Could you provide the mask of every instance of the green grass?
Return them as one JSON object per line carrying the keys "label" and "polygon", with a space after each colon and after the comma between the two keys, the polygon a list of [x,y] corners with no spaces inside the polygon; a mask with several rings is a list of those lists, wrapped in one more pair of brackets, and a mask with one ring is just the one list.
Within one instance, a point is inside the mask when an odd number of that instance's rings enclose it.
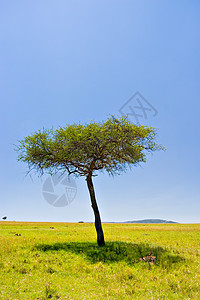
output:
{"label": "green grass", "polygon": [[[102,247],[97,246],[94,225],[86,223],[81,224],[63,223],[36,223],[0,222],[0,299],[78,299],[167,299],[200,299],[200,224],[183,225],[179,224],[103,224],[106,245]],[[152,264],[139,261],[139,257],[147,256],[150,250],[157,259],[156,264]],[[21,234],[21,236],[15,236],[15,232]]]}

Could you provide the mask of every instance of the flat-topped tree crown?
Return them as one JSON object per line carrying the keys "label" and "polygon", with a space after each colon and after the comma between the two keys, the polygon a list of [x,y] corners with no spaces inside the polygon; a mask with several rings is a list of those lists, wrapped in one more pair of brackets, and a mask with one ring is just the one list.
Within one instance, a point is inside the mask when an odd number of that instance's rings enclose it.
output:
{"label": "flat-topped tree crown", "polygon": [[68,125],[65,127],[59,127],[56,131],[44,129],[36,132],[20,141],[18,149],[19,153],[18,159],[22,161],[27,162],[30,170],[34,169],[42,174],[45,171],[51,173],[62,170],[77,176],[86,176],[87,183],[95,216],[95,224],[97,231],[97,236],[98,244],[104,244],[103,231],[102,232],[100,217],[95,197],[94,189],[92,181],[92,176],[96,175],[96,171],[106,171],[111,175],[119,174],[124,171],[129,167],[146,161],[146,154],[153,151],[163,149],[161,145],[157,144],[155,140],[156,132],[155,128],[133,124],[124,117],[118,118],[111,116],[106,120],[98,123],[94,122],[85,125],[79,124]]}

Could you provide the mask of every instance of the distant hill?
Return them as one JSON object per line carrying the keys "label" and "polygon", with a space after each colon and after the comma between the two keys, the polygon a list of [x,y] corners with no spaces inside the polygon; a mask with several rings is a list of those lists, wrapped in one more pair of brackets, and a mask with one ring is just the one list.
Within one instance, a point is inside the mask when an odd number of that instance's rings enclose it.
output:
{"label": "distant hill", "polygon": [[129,221],[123,222],[126,223],[154,223],[158,224],[169,223],[176,223],[178,222],[164,220],[160,219],[145,219],[143,220]]}

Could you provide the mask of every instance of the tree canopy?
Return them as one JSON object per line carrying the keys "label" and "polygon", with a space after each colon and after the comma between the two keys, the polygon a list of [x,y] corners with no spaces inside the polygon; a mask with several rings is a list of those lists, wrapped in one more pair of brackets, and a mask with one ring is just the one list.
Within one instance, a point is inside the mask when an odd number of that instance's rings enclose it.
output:
{"label": "tree canopy", "polygon": [[[52,174],[58,171],[68,172],[69,175],[73,174],[76,176],[85,176],[86,178],[94,212],[98,210],[92,180],[92,176],[96,175],[97,171],[106,171],[111,175],[115,175],[127,170],[127,168],[141,163],[146,161],[146,154],[154,151],[164,149],[163,147],[156,142],[156,129],[154,128],[132,123],[125,117],[118,118],[111,116],[106,120],[98,123],[93,121],[88,124],[78,124],[66,125],[66,127],[60,127],[56,130],[50,129],[39,130],[20,141],[17,149],[19,153],[18,160],[28,163],[29,171],[35,170],[41,174],[45,172]],[[95,216],[95,227],[100,222],[101,224],[99,211]],[[104,244],[104,239],[103,242],[98,244]],[[97,223],[96,221],[99,218]]]}
{"label": "tree canopy", "polygon": [[60,127],[56,130],[50,129],[39,130],[19,141],[18,149],[19,153],[18,160],[27,162],[30,170],[35,169],[43,174],[44,171],[51,173],[60,170],[66,171],[70,174],[85,176],[89,173],[93,175],[96,170],[105,170],[111,175],[119,174],[127,169],[128,165],[130,167],[146,161],[146,153],[164,148],[155,142],[156,130],[155,128],[132,124],[126,117],[116,118],[112,116],[105,121],[97,123],[93,122],[84,125],[78,124],[68,125],[65,127]]}

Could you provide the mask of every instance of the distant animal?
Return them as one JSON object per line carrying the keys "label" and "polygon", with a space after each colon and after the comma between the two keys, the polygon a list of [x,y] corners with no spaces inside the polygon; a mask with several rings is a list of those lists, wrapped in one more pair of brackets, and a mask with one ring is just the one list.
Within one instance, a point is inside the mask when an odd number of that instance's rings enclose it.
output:
{"label": "distant animal", "polygon": [[50,227],[50,229],[54,229],[54,227]]}
{"label": "distant animal", "polygon": [[152,252],[149,252],[149,255],[145,257],[139,258],[140,261],[148,262],[152,263],[156,263],[156,256],[152,256]]}
{"label": "distant animal", "polygon": [[21,236],[21,234],[16,233],[15,236]]}
{"label": "distant animal", "polygon": [[6,220],[7,218],[7,216],[2,217],[3,220]]}

